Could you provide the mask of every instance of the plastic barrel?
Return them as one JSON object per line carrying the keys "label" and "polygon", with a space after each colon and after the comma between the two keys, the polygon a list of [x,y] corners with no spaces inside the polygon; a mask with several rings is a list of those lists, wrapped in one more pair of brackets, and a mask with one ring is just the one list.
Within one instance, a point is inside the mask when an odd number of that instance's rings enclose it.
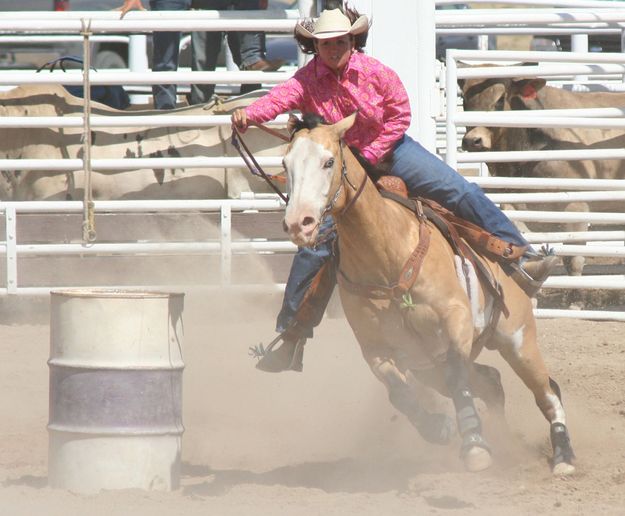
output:
{"label": "plastic barrel", "polygon": [[179,487],[182,432],[182,374],[184,366],[181,353],[183,333],[182,318],[184,295],[175,293],[111,290],[69,290],[51,292],[49,419],[49,452],[48,475],[50,486],[82,493],[119,489],[173,490]]}

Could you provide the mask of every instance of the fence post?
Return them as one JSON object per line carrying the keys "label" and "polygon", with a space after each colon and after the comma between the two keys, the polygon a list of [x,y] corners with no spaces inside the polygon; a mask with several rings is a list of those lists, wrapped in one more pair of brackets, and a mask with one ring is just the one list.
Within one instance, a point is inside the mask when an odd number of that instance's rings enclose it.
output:
{"label": "fence post", "polygon": [[457,69],[457,63],[453,50],[448,49],[446,57],[446,151],[445,160],[448,165],[455,169],[457,166],[457,127],[455,123],[455,115],[457,103],[458,88]]}
{"label": "fence post", "polygon": [[12,294],[17,294],[17,257],[16,212],[15,206],[5,206],[5,222],[6,244],[6,267],[7,289],[7,293]]}
{"label": "fence post", "polygon": [[232,227],[231,210],[231,206],[229,203],[225,203],[221,206],[220,213],[220,231],[221,265],[221,285],[228,285],[231,283],[232,251],[232,235],[231,231]]}

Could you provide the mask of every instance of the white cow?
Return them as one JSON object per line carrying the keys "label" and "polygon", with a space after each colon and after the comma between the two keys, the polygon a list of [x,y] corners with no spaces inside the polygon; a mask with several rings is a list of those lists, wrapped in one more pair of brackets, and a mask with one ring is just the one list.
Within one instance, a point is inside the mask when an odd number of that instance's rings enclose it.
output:
{"label": "white cow", "polygon": [[[236,197],[243,191],[267,192],[271,191],[264,181],[253,176],[245,169],[176,169],[146,169],[104,173],[92,172],[93,199],[202,199]],[[203,128],[164,127],[98,128],[92,130],[92,158],[185,157],[205,157],[238,156],[230,141],[231,131],[229,125]],[[3,128],[0,140],[0,157],[7,159],[33,159],[78,158],[82,156],[82,127],[70,128]],[[0,196],[5,200],[54,200],[83,199],[84,172],[78,170],[70,173],[55,171],[11,171],[3,170]],[[0,116],[82,116],[82,99],[72,96],[61,86],[27,85],[0,94]],[[120,111],[98,103],[92,103],[92,114],[119,117],[131,115],[148,115],[156,117],[175,114],[185,116],[227,114],[236,108],[249,103],[263,93],[258,91],[225,102],[180,108],[169,111]],[[258,129],[252,129],[245,134],[245,141],[255,155],[282,155],[285,145],[283,141]],[[266,169],[268,173],[278,173],[282,170]]]}

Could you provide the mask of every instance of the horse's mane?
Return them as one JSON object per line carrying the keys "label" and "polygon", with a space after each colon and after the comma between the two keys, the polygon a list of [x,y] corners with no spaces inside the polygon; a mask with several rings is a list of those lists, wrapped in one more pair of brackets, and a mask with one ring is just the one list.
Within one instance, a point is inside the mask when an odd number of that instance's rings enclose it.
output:
{"label": "horse's mane", "polygon": [[[311,130],[321,125],[328,125],[327,121],[322,116],[312,113],[304,113],[301,119],[297,118],[290,122],[290,131],[292,135],[303,129]],[[390,173],[386,169],[385,164],[378,166],[374,165],[366,159],[356,147],[350,146],[350,149],[359,163],[365,170],[368,176],[375,182],[382,176]]]}
{"label": "horse's mane", "polygon": [[293,135],[299,131],[305,129],[311,130],[321,125],[328,125],[326,121],[322,116],[312,113],[304,113],[301,119],[296,117],[290,123],[290,131]]}

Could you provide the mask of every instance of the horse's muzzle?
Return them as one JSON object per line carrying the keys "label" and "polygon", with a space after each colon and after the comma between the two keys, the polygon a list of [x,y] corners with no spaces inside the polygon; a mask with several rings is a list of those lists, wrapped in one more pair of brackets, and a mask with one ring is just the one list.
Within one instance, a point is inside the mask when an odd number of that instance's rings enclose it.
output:
{"label": "horse's muzzle", "polygon": [[283,228],[288,234],[292,242],[299,246],[303,246],[304,247],[313,245],[317,236],[319,227],[318,219],[310,215],[304,215],[291,219],[288,216],[283,219]]}

